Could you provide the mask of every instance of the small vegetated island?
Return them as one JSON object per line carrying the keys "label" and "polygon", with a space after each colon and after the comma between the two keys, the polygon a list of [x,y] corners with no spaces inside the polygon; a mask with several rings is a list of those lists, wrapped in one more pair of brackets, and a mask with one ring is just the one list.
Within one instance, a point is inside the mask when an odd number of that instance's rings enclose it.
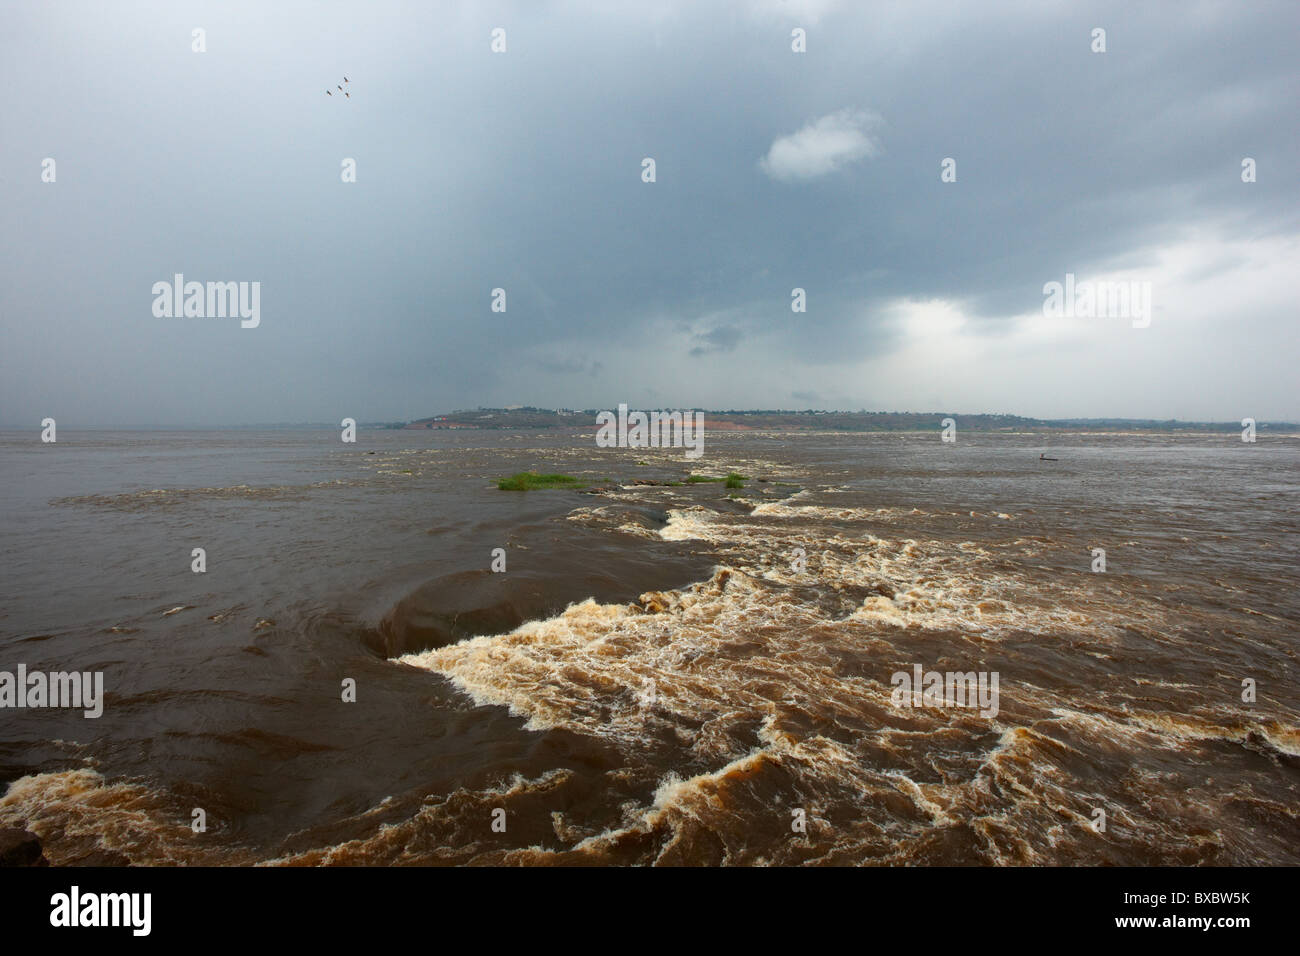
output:
{"label": "small vegetated island", "polygon": [[[575,476],[554,473],[520,472],[508,477],[498,478],[497,483],[498,490],[511,491],[522,491],[559,488],[585,491],[591,483]],[[632,483],[640,485],[660,485],[677,487],[705,483],[723,483],[726,489],[743,489],[748,477],[732,471],[725,476],[709,476],[692,474],[683,481],[673,480],[661,481],[636,478]],[[614,480],[606,478],[603,483],[608,484]]]}
{"label": "small vegetated island", "polygon": [[507,478],[498,479],[497,485],[500,490],[516,490],[523,491],[541,489],[559,488],[582,489],[588,484],[581,479],[572,476],[560,474],[541,474],[534,472],[519,472]]}

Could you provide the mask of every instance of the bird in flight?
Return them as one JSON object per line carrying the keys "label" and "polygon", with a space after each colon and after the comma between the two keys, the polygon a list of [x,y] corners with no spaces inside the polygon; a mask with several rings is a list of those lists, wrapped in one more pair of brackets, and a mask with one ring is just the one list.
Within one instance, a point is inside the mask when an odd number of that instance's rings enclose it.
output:
{"label": "bird in flight", "polygon": [[344,80],[344,82],[347,83],[350,81],[348,79],[345,75]]}
{"label": "bird in flight", "polygon": [[345,92],[345,97],[350,98],[350,93]]}
{"label": "bird in flight", "polygon": [[332,96],[332,91],[327,90],[326,92],[327,96]]}

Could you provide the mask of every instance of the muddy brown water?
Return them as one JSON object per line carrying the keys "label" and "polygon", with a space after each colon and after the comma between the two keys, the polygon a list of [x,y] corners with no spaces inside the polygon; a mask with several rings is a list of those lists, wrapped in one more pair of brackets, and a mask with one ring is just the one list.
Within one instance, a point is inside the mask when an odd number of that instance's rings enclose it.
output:
{"label": "muddy brown water", "polygon": [[[597,449],[589,432],[362,432],[351,446],[329,431],[90,432],[60,431],[57,446],[26,433],[0,433],[0,669],[103,671],[107,699],[99,720],[61,709],[0,709],[0,823],[36,830],[54,863],[1123,864],[1300,863],[1300,696],[1296,686],[1299,441],[1200,435],[964,435],[952,446],[933,435],[710,433],[700,462],[671,449]],[[891,676],[927,669],[1000,675],[997,714],[960,706],[898,706]],[[494,479],[524,469],[577,475],[597,490],[497,491]],[[745,486],[645,484],[734,471],[748,476]],[[206,549],[207,572],[191,572],[192,548]],[[195,807],[208,815],[205,834],[189,827]],[[491,572],[493,549],[505,549],[506,572]],[[344,679],[356,681],[356,703],[341,701]],[[1106,549],[1107,571],[1092,572],[1095,548]],[[1256,681],[1256,700],[1243,701],[1243,679]]]}

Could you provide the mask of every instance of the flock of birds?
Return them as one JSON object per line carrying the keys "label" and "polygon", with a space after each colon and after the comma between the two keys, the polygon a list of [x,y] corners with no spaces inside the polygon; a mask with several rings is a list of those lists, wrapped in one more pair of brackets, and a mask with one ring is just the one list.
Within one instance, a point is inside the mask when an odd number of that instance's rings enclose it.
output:
{"label": "flock of birds", "polygon": [[[337,89],[343,92],[345,97],[350,98],[350,93],[344,89],[343,85],[337,85]],[[348,79],[345,75],[343,78],[343,83],[346,84],[350,81]],[[332,96],[333,91],[327,90],[325,91],[327,96]]]}

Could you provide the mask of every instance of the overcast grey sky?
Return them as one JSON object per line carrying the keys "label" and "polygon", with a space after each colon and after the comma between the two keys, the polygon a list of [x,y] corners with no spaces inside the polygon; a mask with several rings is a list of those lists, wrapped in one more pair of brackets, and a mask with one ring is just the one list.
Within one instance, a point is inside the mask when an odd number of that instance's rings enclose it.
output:
{"label": "overcast grey sky", "polygon": [[[1282,2],[723,3],[45,2],[3,0],[0,20],[0,424],[34,427],[48,415],[61,426],[408,419],[474,405],[847,408],[1231,420],[1300,419],[1296,285],[1300,262],[1299,3]],[[151,286],[180,272],[189,280],[261,282],[261,325],[245,330],[235,318],[155,318]],[[1070,272],[1082,281],[1150,281],[1154,311],[1145,329],[1123,318],[1046,318],[1042,286]],[[940,182],[943,158],[956,159],[957,182]],[[793,288],[806,289],[807,312],[791,312]],[[806,54],[791,51],[793,28],[806,29]],[[341,162],[356,159],[357,182],[341,182]],[[507,312],[490,311],[495,287],[506,289]],[[491,52],[494,27],[506,29],[506,52]],[[656,182],[642,182],[642,158],[656,160]],[[1106,53],[1091,52],[1095,27],[1106,29]],[[1255,159],[1257,182],[1242,182],[1243,158]],[[44,158],[56,160],[56,182],[41,181]],[[351,98],[324,95],[348,76]],[[206,53],[192,51],[194,28],[205,30]]]}

